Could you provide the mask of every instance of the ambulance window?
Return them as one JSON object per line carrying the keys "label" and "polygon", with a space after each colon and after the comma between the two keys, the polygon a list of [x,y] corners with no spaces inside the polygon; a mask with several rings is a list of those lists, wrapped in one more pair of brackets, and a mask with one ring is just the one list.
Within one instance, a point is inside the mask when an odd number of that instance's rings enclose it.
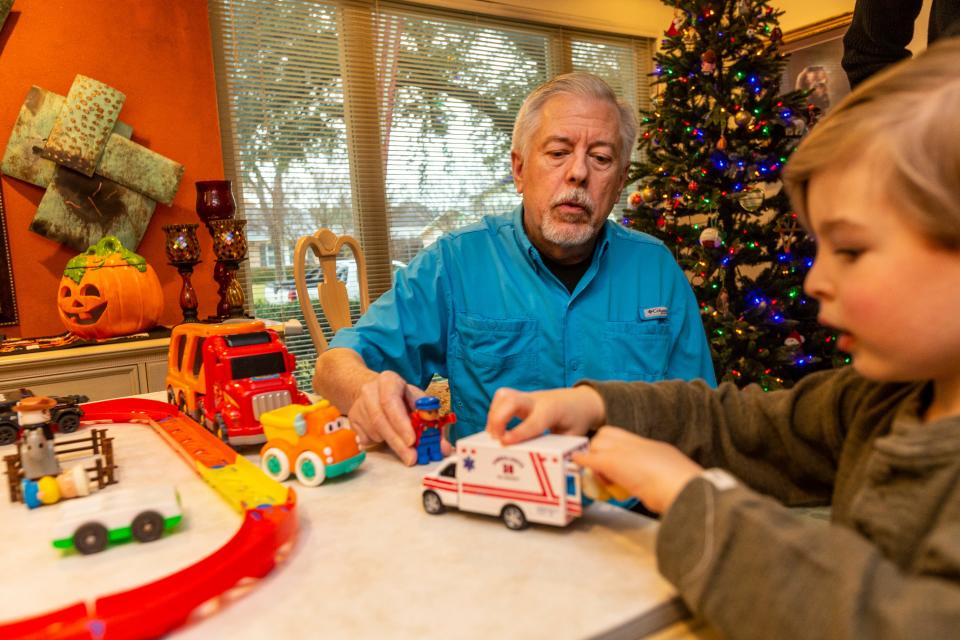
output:
{"label": "ambulance window", "polygon": [[196,343],[194,355],[193,370],[193,376],[198,376],[202,367],[202,363],[203,349],[205,338],[199,338]]}
{"label": "ambulance window", "polygon": [[576,478],[572,475],[568,475],[566,479],[567,481],[567,495],[574,496],[576,495]]}
{"label": "ambulance window", "polygon": [[456,477],[456,463],[451,462],[444,468],[438,474],[443,477]]}
{"label": "ambulance window", "polygon": [[185,350],[186,342],[186,336],[182,335],[177,337],[178,344],[177,342],[176,349],[177,356],[176,363],[176,367],[178,371],[182,369],[183,363],[183,359]]}

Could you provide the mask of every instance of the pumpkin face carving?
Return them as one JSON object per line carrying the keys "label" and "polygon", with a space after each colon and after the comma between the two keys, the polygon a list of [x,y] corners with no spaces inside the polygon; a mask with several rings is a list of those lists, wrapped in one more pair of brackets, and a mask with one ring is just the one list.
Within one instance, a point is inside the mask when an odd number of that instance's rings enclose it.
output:
{"label": "pumpkin face carving", "polygon": [[69,261],[59,286],[57,305],[60,318],[68,330],[84,338],[96,339],[127,335],[151,328],[157,324],[163,305],[160,283],[154,271],[141,256],[124,248],[116,237],[106,236],[88,250]]}

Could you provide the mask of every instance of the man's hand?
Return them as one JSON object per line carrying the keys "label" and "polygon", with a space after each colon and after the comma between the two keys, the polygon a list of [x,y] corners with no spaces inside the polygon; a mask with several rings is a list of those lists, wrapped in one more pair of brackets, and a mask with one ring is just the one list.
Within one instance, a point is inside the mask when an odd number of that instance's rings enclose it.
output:
{"label": "man's hand", "polygon": [[588,468],[620,486],[637,498],[648,508],[658,513],[665,513],[686,484],[704,470],[670,444],[641,437],[616,427],[603,426],[592,439],[589,453],[574,454],[573,459],[576,463]]}
{"label": "man's hand", "polygon": [[417,456],[415,448],[416,436],[410,420],[410,411],[416,399],[424,395],[420,389],[407,383],[396,372],[387,371],[377,374],[375,378],[361,386],[359,393],[348,414],[352,427],[359,435],[361,444],[385,442],[407,466],[416,463]]}
{"label": "man's hand", "polygon": [[[604,403],[599,393],[589,386],[579,386],[574,388],[532,392],[523,392],[507,388],[499,388],[493,398],[488,413],[486,430],[503,444],[512,444],[538,436],[549,430],[559,434],[586,435],[590,429],[598,427],[603,422],[605,415]],[[515,416],[522,421],[510,431],[506,430],[507,425]]]}

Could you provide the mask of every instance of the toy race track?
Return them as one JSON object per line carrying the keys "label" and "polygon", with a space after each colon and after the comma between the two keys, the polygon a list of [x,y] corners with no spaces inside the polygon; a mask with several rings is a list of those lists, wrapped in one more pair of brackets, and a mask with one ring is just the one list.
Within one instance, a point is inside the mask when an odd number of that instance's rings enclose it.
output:
{"label": "toy race track", "polygon": [[267,477],[258,467],[241,456],[208,431],[167,403],[141,399],[123,399],[86,404],[84,422],[144,423],[149,425],[195,469],[197,473],[243,516],[242,526],[227,543],[212,554],[187,568],[148,584],[86,602],[81,602],[34,617],[0,625],[0,638],[107,639],[156,637],[169,632],[184,623],[198,606],[224,593],[246,578],[259,579],[269,573],[292,543],[298,529],[295,492]]}

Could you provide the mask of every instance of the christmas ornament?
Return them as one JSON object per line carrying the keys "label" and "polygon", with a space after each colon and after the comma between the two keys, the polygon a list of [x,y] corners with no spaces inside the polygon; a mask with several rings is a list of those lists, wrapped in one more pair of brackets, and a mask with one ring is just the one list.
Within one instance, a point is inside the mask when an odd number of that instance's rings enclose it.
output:
{"label": "christmas ornament", "polygon": [[770,38],[772,42],[777,43],[781,41],[783,36],[782,31],[779,27],[774,27],[771,32]]}
{"label": "christmas ornament", "polygon": [[705,74],[712,74],[716,69],[716,62],[717,58],[716,53],[711,49],[709,49],[703,53],[701,57],[701,71]]}
{"label": "christmas ornament", "polygon": [[709,249],[714,249],[722,246],[722,242],[719,230],[713,227],[706,227],[701,233],[699,237],[699,242],[702,247]]}
{"label": "christmas ornament", "polygon": [[674,11],[674,16],[673,23],[679,28],[683,28],[687,21],[688,17],[686,11],[677,7]]}
{"label": "christmas ornament", "polygon": [[656,201],[658,196],[657,192],[652,187],[648,186],[642,189],[639,193],[641,198],[643,202],[648,204],[652,203]]}
{"label": "christmas ornament", "polygon": [[716,144],[716,149],[721,151],[725,150],[727,146],[727,142],[725,136],[721,135]]}
{"label": "christmas ornament", "polygon": [[641,192],[635,191],[630,193],[627,200],[627,204],[628,208],[635,211],[643,200]]}
{"label": "christmas ornament", "polygon": [[684,30],[683,35],[683,39],[684,47],[686,51],[692,51],[695,49],[698,37],[695,28],[689,27]]}
{"label": "christmas ornament", "polygon": [[745,110],[742,109],[735,114],[733,118],[735,123],[737,127],[746,126],[751,122],[752,118],[751,114]]}
{"label": "christmas ornament", "polygon": [[798,347],[804,343],[805,339],[800,333],[796,331],[792,331],[784,341],[785,346],[790,347]]}
{"label": "christmas ornament", "polygon": [[762,189],[749,189],[741,193],[739,200],[740,206],[745,210],[749,212],[755,212],[764,203],[764,195]]}

